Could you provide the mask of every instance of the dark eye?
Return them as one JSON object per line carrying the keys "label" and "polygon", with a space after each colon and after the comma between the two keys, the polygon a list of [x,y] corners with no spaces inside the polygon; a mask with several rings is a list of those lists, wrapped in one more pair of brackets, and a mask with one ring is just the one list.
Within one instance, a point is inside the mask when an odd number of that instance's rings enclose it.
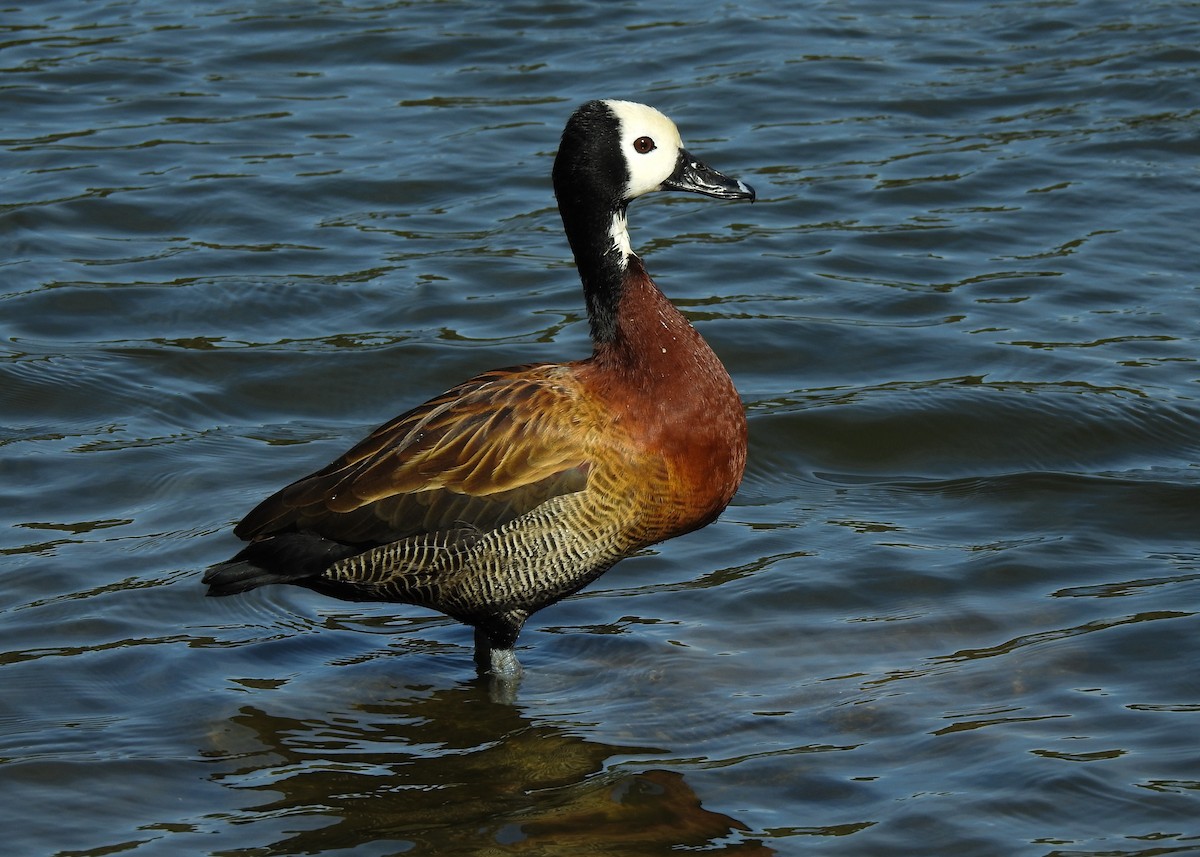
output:
{"label": "dark eye", "polygon": [[646,154],[654,150],[656,146],[652,138],[648,136],[643,136],[638,138],[633,142],[633,146],[636,152],[640,154]]}

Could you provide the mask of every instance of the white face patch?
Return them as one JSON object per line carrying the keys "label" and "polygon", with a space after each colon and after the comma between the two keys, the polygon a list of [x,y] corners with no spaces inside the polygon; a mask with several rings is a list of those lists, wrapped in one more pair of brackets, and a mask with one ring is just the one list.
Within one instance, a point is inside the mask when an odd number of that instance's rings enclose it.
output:
{"label": "white face patch", "polygon": [[608,100],[606,104],[618,119],[621,150],[628,168],[630,179],[624,198],[629,199],[660,189],[662,184],[675,170],[683,144],[677,128],[671,120],[654,108],[635,102]]}

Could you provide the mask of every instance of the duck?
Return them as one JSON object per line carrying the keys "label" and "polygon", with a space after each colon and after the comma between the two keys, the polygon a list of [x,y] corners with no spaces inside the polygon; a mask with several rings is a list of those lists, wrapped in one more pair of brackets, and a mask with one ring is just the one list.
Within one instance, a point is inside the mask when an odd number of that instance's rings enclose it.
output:
{"label": "duck", "polygon": [[675,122],[653,107],[627,100],[591,100],[574,110],[566,124],[552,168],[553,191],[582,286],[592,344],[592,355],[571,362],[531,363],[484,372],[385,423],[328,465],[266,497],[237,524],[233,533],[248,544],[232,558],[210,567],[201,578],[209,596],[229,596],[271,584],[295,584],[341,600],[390,602],[429,608],[474,628],[474,660],[479,673],[512,680],[522,673],[514,648],[528,617],[587,586],[623,558],[651,545],[697,530],[714,521],[730,503],[743,477],[748,448],[745,409],[728,371],[701,335],[655,284],[630,242],[626,210],[632,201],[651,192],[689,192],[721,200],[755,200],[753,188],[710,167],[686,150]]}

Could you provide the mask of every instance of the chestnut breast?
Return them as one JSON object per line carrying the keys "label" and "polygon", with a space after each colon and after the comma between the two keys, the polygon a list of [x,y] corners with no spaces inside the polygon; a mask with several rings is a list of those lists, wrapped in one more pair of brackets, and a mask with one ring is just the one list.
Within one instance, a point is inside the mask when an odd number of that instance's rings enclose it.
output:
{"label": "chestnut breast", "polygon": [[611,431],[627,440],[633,458],[642,458],[642,468],[631,462],[631,479],[637,479],[639,471],[656,484],[639,485],[637,493],[650,503],[669,507],[654,510],[661,521],[655,541],[698,528],[714,520],[732,498],[742,478],[746,458],[747,428],[743,406],[728,372],[702,337],[667,299],[634,259],[626,276],[619,310],[619,334],[613,342],[598,344],[593,358],[580,366],[579,380],[589,394],[604,402],[612,418]]}

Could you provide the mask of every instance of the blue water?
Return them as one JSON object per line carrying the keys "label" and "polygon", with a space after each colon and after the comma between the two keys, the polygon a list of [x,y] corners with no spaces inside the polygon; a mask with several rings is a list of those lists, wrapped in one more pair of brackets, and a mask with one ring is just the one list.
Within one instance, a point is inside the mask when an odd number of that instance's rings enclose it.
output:
{"label": "blue water", "polygon": [[[38,1],[0,9],[0,827],[15,855],[587,854],[1108,855],[1200,854],[1200,272],[1193,240],[1200,213],[1200,5],[1193,2],[683,3],[262,2],[238,4]],[[510,698],[473,679],[470,630],[417,608],[336,602],[293,587],[205,600],[199,574],[237,549],[231,526],[265,494],[325,463],[375,425],[485,368],[586,355],[588,325],[548,180],[559,131],[574,105],[596,96],[645,100],[674,117],[692,151],[759,190],[754,206],[663,194],[631,207],[632,239],[652,273],[723,358],[746,401],[752,437],[747,481],[718,523],[623,562],[581,594],[532,617],[520,642],[526,677]]]}

